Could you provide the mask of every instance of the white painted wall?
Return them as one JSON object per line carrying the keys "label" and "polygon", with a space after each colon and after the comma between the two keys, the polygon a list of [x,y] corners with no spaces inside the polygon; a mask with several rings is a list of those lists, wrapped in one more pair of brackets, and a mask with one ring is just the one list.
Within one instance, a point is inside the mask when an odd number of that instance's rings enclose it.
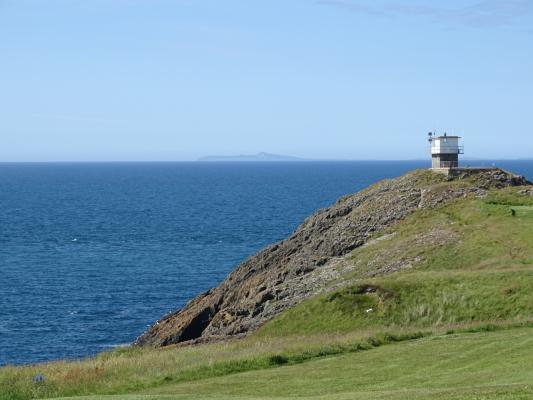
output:
{"label": "white painted wall", "polygon": [[431,154],[459,154],[459,138],[442,137],[438,137],[433,139],[431,149]]}

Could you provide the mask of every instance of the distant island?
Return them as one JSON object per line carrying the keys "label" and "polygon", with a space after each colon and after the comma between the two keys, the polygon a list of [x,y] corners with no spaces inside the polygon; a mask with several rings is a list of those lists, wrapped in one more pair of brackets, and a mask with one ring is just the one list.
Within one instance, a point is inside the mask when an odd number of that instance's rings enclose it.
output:
{"label": "distant island", "polygon": [[246,162],[255,161],[271,162],[282,161],[306,161],[306,159],[295,157],[294,156],[280,155],[263,152],[261,152],[254,155],[244,155],[222,156],[209,156],[203,157],[197,160],[201,162],[209,162],[232,161],[242,161]]}

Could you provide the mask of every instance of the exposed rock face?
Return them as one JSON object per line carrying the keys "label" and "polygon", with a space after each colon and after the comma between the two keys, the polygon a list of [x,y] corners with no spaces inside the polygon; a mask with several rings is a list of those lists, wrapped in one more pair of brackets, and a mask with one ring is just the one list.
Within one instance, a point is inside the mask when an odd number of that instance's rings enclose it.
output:
{"label": "exposed rock face", "polygon": [[454,199],[471,196],[484,197],[488,189],[531,184],[523,178],[498,169],[484,170],[464,170],[452,178],[426,171],[416,171],[395,179],[382,181],[358,193],[341,198],[331,207],[320,210],[304,222],[288,239],[268,247],[245,261],[239,266],[217,287],[193,299],[182,309],[163,317],[136,341],[137,345],[164,346],[188,341],[211,340],[239,335],[255,329],[287,308],[318,292],[336,277],[335,268],[340,259],[356,248],[363,245],[375,234],[385,229],[418,209],[436,207]]}

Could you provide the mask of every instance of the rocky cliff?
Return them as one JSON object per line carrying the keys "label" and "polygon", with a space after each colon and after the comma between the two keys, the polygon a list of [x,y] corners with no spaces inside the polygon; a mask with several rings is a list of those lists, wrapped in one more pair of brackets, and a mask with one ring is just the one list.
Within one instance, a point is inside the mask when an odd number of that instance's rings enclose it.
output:
{"label": "rocky cliff", "polygon": [[371,238],[417,210],[437,207],[458,198],[485,196],[488,190],[530,184],[525,178],[497,169],[464,170],[452,177],[426,171],[416,171],[395,179],[382,181],[358,193],[343,197],[330,207],[319,211],[309,218],[287,239],[266,248],[242,263],[218,286],[190,301],[185,307],[162,318],[137,340],[134,344],[162,346],[184,342],[215,340],[244,334],[257,328],[263,323],[308,297],[316,294],[328,287],[339,277],[344,265],[343,260],[352,250],[367,243]]}

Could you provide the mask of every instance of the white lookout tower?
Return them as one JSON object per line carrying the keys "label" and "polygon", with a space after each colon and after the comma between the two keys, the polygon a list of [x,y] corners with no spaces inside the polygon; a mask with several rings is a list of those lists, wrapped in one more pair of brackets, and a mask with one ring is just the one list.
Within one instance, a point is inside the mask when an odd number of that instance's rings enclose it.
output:
{"label": "white lookout tower", "polygon": [[449,136],[445,133],[440,136],[430,131],[428,134],[431,148],[432,162],[432,169],[453,169],[459,167],[459,155],[464,153],[464,148],[459,143],[460,136]]}

